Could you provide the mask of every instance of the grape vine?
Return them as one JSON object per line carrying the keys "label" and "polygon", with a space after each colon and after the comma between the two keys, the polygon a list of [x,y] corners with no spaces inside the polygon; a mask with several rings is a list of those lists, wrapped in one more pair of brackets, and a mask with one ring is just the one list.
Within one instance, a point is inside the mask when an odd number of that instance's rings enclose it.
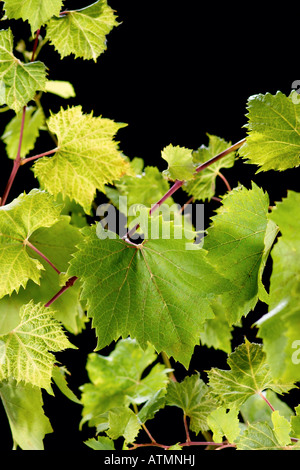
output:
{"label": "grape vine", "polygon": [[[54,383],[63,396],[82,409],[79,429],[90,428],[94,436],[83,442],[87,449],[124,452],[144,448],[179,451],[185,448],[248,450],[298,450],[300,443],[300,403],[292,409],[284,399],[296,390],[300,379],[300,322],[299,293],[300,265],[299,192],[288,190],[285,198],[271,205],[268,193],[254,182],[233,187],[222,171],[232,169],[238,160],[245,165],[254,165],[258,172],[283,171],[299,166],[300,146],[299,108],[295,90],[288,96],[280,92],[250,96],[246,105],[246,136],[234,144],[209,133],[208,143],[196,149],[170,145],[162,149],[161,157],[166,169],[162,172],[155,166],[146,166],[142,158],[130,158],[121,151],[116,137],[125,124],[100,116],[84,113],[81,105],[62,106],[57,113],[44,107],[43,97],[49,93],[66,100],[76,96],[72,83],[48,75],[47,63],[38,60],[41,52],[53,48],[59,56],[96,62],[107,48],[106,38],[118,24],[116,12],[103,0],[78,9],[67,10],[61,0],[4,0],[3,5],[3,27],[0,31],[0,118],[8,116],[1,140],[13,168],[4,183],[0,206],[0,397],[10,426],[14,450],[45,450],[45,436],[55,431],[43,407],[43,394],[54,395]],[[98,347],[86,359],[88,381],[75,391],[68,384],[68,373],[56,355],[75,348],[71,339],[82,333],[88,324],[94,332]],[[169,444],[157,440],[149,428],[164,409],[180,410],[185,439]],[[227,353],[227,369],[189,370],[195,348],[202,346]],[[233,349],[232,333],[259,303],[265,303],[265,312],[253,326],[257,332],[257,341],[251,343],[248,338]],[[219,204],[206,230],[200,229],[188,209],[213,200]],[[26,164],[31,165],[38,187],[11,199],[11,191]],[[97,193],[105,199],[105,206],[115,217],[126,216],[122,234],[103,217],[98,222]],[[30,51],[24,40],[15,43],[14,34],[16,20],[28,25],[32,38]],[[38,139],[47,133],[55,145],[41,152],[36,150]],[[179,189],[186,195],[186,203],[180,207],[174,200]],[[186,369],[184,380],[177,379],[176,364]],[[220,195],[216,190],[217,179],[222,181],[224,192]],[[269,274],[265,269],[269,260],[273,264]],[[107,346],[111,348],[109,353],[101,354]]]}

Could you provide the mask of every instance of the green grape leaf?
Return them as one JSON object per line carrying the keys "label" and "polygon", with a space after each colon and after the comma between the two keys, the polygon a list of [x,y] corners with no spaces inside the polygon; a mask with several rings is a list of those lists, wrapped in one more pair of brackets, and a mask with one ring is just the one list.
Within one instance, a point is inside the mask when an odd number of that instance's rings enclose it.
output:
{"label": "green grape leaf", "polygon": [[[189,195],[194,197],[195,200],[203,200],[201,201],[210,200],[215,195],[216,187],[216,179],[220,174],[220,168],[230,168],[234,165],[235,157],[234,151],[218,161],[211,165],[209,167],[195,175],[194,179],[186,183],[183,188]],[[195,166],[198,166],[214,157],[231,146],[231,142],[227,142],[223,139],[213,135],[208,134],[209,142],[208,146],[203,145],[197,150],[193,152],[193,161]]]}
{"label": "green grape leaf", "polygon": [[291,419],[291,433],[293,436],[294,437],[299,439],[300,437],[300,405],[299,405],[295,408],[296,414],[297,415],[292,416]]}
{"label": "green grape leaf", "polygon": [[[119,181],[115,182],[115,186],[118,192],[117,195],[122,196],[127,198],[126,204],[125,208],[121,206],[118,200],[111,201],[116,205],[116,207],[125,214],[127,209],[135,204],[141,204],[148,207],[160,200],[169,189],[169,184],[163,177],[161,173],[157,167],[148,166],[144,168],[143,173],[134,176],[128,175],[123,176]],[[106,194],[110,197],[110,193],[106,190]]]}
{"label": "green grape leaf", "polygon": [[299,339],[300,321],[300,317],[299,296],[293,300],[288,301],[284,300],[266,314],[262,316],[260,320],[255,323],[258,328],[258,336],[263,339],[264,349],[274,378],[279,380],[290,381],[300,381],[300,375],[299,367],[300,359],[300,343]]}
{"label": "green grape leaf", "polygon": [[210,428],[206,420],[210,414],[216,407],[216,401],[211,398],[208,387],[200,378],[198,374],[194,374],[193,376],[187,377],[181,382],[170,382],[167,389],[166,402],[167,406],[175,406],[181,408],[186,416],[190,417],[190,429],[197,434],[202,431],[206,431]]}
{"label": "green grape leaf", "polygon": [[[120,212],[126,216],[123,226],[128,228],[133,220],[135,219],[136,211],[135,209],[140,205],[149,208],[162,198],[169,189],[169,184],[157,167],[148,166],[143,169],[143,165],[142,168],[137,168],[138,172],[133,174],[127,174],[115,182],[114,188],[106,186],[105,192],[110,201]],[[175,203],[170,196],[161,207],[161,211]],[[132,170],[132,162],[134,165],[134,161],[130,161],[130,167]],[[119,233],[121,234],[121,229]]]}
{"label": "green grape leaf", "polygon": [[[212,224],[207,231],[207,235],[204,239],[204,247],[208,252],[208,259],[216,268],[221,273],[231,281],[233,289],[222,297],[222,304],[226,308],[228,321],[234,323],[240,320],[242,316],[247,314],[257,303],[261,286],[262,267],[266,260],[265,252],[270,250],[270,232],[268,228],[268,210],[269,202],[268,195],[253,183],[251,191],[242,186],[234,189],[223,198],[223,204],[217,210],[217,215],[212,217]],[[277,232],[272,232],[274,238]]]}
{"label": "green grape leaf", "polygon": [[168,370],[161,364],[155,364],[147,375],[142,377],[146,368],[152,364],[157,358],[156,354],[153,347],[149,345],[144,352],[134,340],[127,338],[118,342],[115,348],[109,356],[104,356],[94,353],[88,355],[87,370],[90,381],[82,386],[83,422],[85,421],[85,416],[89,421],[89,425],[98,425],[98,419],[102,414],[111,409],[132,403],[137,405],[146,402],[154,396],[161,388],[165,388],[169,380],[167,374]]}
{"label": "green grape leaf", "polygon": [[13,19],[21,19],[24,21],[28,21],[31,27],[32,34],[34,34],[41,26],[53,16],[58,16],[64,0],[5,0],[4,5],[5,11],[8,18]]}
{"label": "green grape leaf", "polygon": [[[35,303],[47,303],[61,288],[60,277],[53,268],[36,253],[31,250],[30,257],[39,261],[44,269],[41,273],[40,284],[38,285],[29,279],[25,289],[21,288],[18,293],[14,292],[9,296],[7,295],[0,300],[0,334],[14,328],[13,319],[18,323],[18,318],[20,307],[33,299]],[[30,239],[34,246],[48,258],[62,273],[67,270],[69,261],[73,252],[77,250],[75,247],[82,237],[79,229],[69,223],[71,219],[67,216],[61,216],[58,222],[57,222],[49,228],[43,228],[36,230]],[[53,303],[52,307],[55,312],[55,318],[61,322],[67,330],[74,334],[80,333],[84,327],[87,320],[79,300],[80,288],[79,282],[77,282]]]}
{"label": "green grape leaf", "polygon": [[58,367],[56,364],[53,368],[52,374],[52,378],[56,385],[59,389],[67,398],[73,402],[78,404],[81,405],[81,402],[74,393],[69,387],[66,378],[66,374],[69,374],[65,367]]}
{"label": "green grape leaf", "polygon": [[97,439],[91,438],[86,441],[85,442],[86,445],[93,450],[115,450],[115,448],[114,441],[108,437],[104,436],[98,436]]}
{"label": "green grape leaf", "polygon": [[35,231],[42,227],[49,227],[53,225],[58,221],[60,212],[60,206],[54,203],[53,197],[45,192],[34,189],[27,194],[22,194],[11,203],[0,208],[0,255],[1,265],[0,298],[15,291],[18,292],[21,285],[25,288],[29,279],[33,280],[36,284],[40,283],[41,272],[44,268],[43,264],[38,260],[31,257],[33,249],[29,248],[28,243]]}
{"label": "green grape leaf", "polygon": [[[272,413],[272,410],[266,401],[262,400],[261,396],[255,394],[248,398],[245,403],[241,406],[240,411],[243,418],[244,422],[252,423],[257,422],[265,422],[272,426],[272,421],[271,417]],[[271,403],[272,407],[280,412],[280,415],[284,416],[289,422],[294,414],[292,409],[283,401],[278,397],[276,393],[271,390],[267,390],[262,393],[269,403]]]}
{"label": "green grape leaf", "polygon": [[300,110],[298,104],[298,94],[294,91],[288,97],[279,91],[274,95],[268,93],[255,95],[250,97],[247,104],[248,115],[247,113],[248,122],[246,125],[248,134],[246,142],[239,150],[239,154],[251,163],[259,166],[259,171],[277,170],[281,171],[291,168],[299,166],[300,162],[299,158],[300,154],[300,126],[299,122]]}
{"label": "green grape leaf", "polygon": [[[21,158],[25,157],[35,146],[36,141],[39,135],[40,131],[44,127],[45,117],[41,108],[36,109],[35,107],[31,106],[26,108],[24,127],[21,150],[20,154]],[[15,159],[17,155],[20,137],[20,133],[22,117],[23,112],[21,112],[13,118],[6,126],[3,134],[1,138],[6,145],[6,151],[9,158]]]}
{"label": "green grape leaf", "polygon": [[31,302],[21,307],[20,312],[20,323],[10,332],[4,335],[0,335],[0,340],[2,347],[0,370],[0,380],[5,380],[12,376],[18,383],[21,381],[49,390],[53,368],[55,361],[55,356],[49,351],[56,352],[73,347],[67,338],[60,323],[54,318],[52,309],[43,307],[42,304],[34,304],[32,300]]}
{"label": "green grape leaf", "polygon": [[165,397],[167,389],[160,389],[145,403],[138,413],[138,417],[141,423],[143,423],[143,424],[147,421],[153,419],[155,415],[160,409],[164,408],[166,401]]}
{"label": "green grape leaf", "polygon": [[273,380],[269,367],[266,361],[266,357],[261,344],[250,343],[246,338],[245,342],[236,348],[234,352],[229,355],[228,360],[228,364],[231,370],[224,370],[213,368],[208,372],[209,382],[212,396],[217,399],[228,408],[233,409],[239,409],[244,402],[251,396],[255,394],[261,395],[264,390],[270,389],[279,394],[285,393],[295,386],[291,383],[278,383]]}
{"label": "green grape leaf", "polygon": [[226,317],[227,313],[225,308],[220,301],[216,300],[215,302],[212,302],[211,307],[214,313],[214,319],[209,319],[205,322],[203,330],[200,334],[201,344],[205,344],[206,346],[215,348],[216,349],[220,349],[227,353],[230,353],[232,349],[231,347],[232,333],[231,335],[232,328],[228,321]]}
{"label": "green grape leaf", "polygon": [[[229,288],[229,283],[206,261],[206,252],[184,238],[182,232],[182,226],[176,226],[172,223],[163,222],[161,217],[149,218],[149,227],[157,222],[162,223],[160,235],[146,240],[141,244],[137,245],[128,244],[112,232],[104,232],[97,236],[95,225],[84,230],[84,242],[78,245],[79,250],[75,253],[68,272],[68,276],[78,276],[83,284],[82,299],[87,300],[88,316],[92,317],[98,340],[99,349],[122,336],[135,338],[144,350],[149,340],[158,352],[165,351],[168,356],[180,361],[187,367],[195,346],[199,341],[199,334],[206,319],[214,316],[209,304],[216,295]],[[182,238],[174,238],[177,227]],[[167,235],[163,233],[164,229],[171,229]]]}
{"label": "green grape leaf", "polygon": [[96,190],[104,191],[104,185],[112,182],[127,172],[128,164],[122,156],[118,149],[118,144],[113,140],[116,133],[125,124],[119,124],[109,119],[83,114],[81,106],[76,106],[65,110],[61,109],[58,113],[50,116],[48,123],[49,130],[58,137],[58,150],[53,157],[44,157],[36,161],[33,170],[41,185],[50,193],[56,196],[60,193],[64,196],[74,200],[83,207],[87,214],[91,214],[91,206],[96,194]]}
{"label": "green grape leaf", "polygon": [[238,415],[238,410],[227,410],[223,407],[219,407],[211,412],[207,419],[208,425],[213,433],[213,440],[218,443],[222,442],[223,436],[225,436],[230,443],[234,443],[236,438],[240,435],[240,431]]}
{"label": "green grape leaf", "polygon": [[260,423],[249,424],[247,428],[243,433],[239,439],[237,443],[237,450],[283,450],[283,446],[280,444],[274,431],[267,423]]}
{"label": "green grape leaf", "polygon": [[124,437],[126,443],[133,443],[139,432],[141,428],[141,424],[137,416],[131,409],[124,407],[120,407],[112,409],[108,412],[108,416],[109,428],[106,432],[109,438],[115,440],[122,436]]}
{"label": "green grape leaf", "polygon": [[300,380],[299,356],[300,344],[299,340],[300,316],[299,298],[300,294],[300,271],[299,267],[300,259],[300,244],[298,211],[300,202],[300,194],[289,190],[287,198],[277,204],[269,216],[272,221],[278,225],[281,234],[272,250],[272,271],[270,280],[269,311],[256,324],[259,330],[259,335],[263,340],[265,352],[274,378],[282,379],[288,381],[296,381]]}
{"label": "green grape leaf", "polygon": [[19,446],[23,450],[44,450],[43,440],[46,434],[53,432],[49,419],[44,415],[43,407],[42,392],[39,388],[27,384],[21,383],[17,384],[15,380],[11,379],[0,382],[0,398],[4,406],[10,426],[12,436],[15,446]]}
{"label": "green grape leaf", "polygon": [[107,4],[107,0],[99,0],[89,6],[78,10],[68,11],[61,18],[52,18],[47,24],[47,32],[46,37],[59,53],[62,58],[69,55],[74,54],[75,58],[82,58],[88,60],[92,59],[96,62],[98,57],[106,50],[106,37],[114,27],[118,25],[114,12]]}
{"label": "green grape leaf", "polygon": [[282,300],[290,297],[299,296],[300,288],[300,224],[298,214],[300,199],[300,194],[293,191],[288,191],[287,197],[281,202],[276,203],[269,217],[279,228],[281,235],[278,240],[272,251],[273,267],[270,283],[270,307],[273,308]]}
{"label": "green grape leaf", "polygon": [[290,423],[285,417],[281,416],[278,410],[277,410],[272,413],[271,417],[275,434],[277,439],[280,444],[280,445],[285,446],[291,444],[290,431],[291,433],[291,425]]}
{"label": "green grape leaf", "polygon": [[46,69],[44,64],[38,61],[27,63],[23,63],[13,55],[13,37],[11,29],[0,30],[0,74],[1,92],[0,105],[6,104],[17,113],[33,99],[37,90],[44,91],[46,82]]}
{"label": "green grape leaf", "polygon": [[59,96],[65,99],[68,99],[76,96],[76,94],[73,86],[70,82],[66,81],[56,80],[48,80],[45,87],[45,91]]}
{"label": "green grape leaf", "polygon": [[187,181],[193,178],[195,169],[193,162],[192,150],[183,147],[177,146],[174,147],[171,143],[170,145],[164,148],[161,154],[162,158],[167,161],[168,165],[168,169],[163,172],[166,177],[171,180],[185,180]]}

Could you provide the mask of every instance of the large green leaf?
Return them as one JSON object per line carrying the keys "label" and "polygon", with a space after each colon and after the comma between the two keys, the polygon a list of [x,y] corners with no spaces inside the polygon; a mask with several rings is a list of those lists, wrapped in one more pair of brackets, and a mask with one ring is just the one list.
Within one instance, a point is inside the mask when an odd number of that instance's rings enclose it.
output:
{"label": "large green leaf", "polygon": [[62,6],[63,0],[5,0],[4,4],[5,11],[8,18],[13,19],[17,19],[21,18],[23,21],[28,21],[31,27],[32,34],[38,29],[47,21],[53,16],[58,16]]}
{"label": "large green leaf", "polygon": [[233,286],[231,291],[222,296],[222,304],[226,308],[228,321],[235,323],[244,315],[254,308],[257,302],[262,285],[261,283],[262,269],[266,259],[266,254],[269,250],[271,245],[270,236],[274,238],[277,232],[273,230],[270,235],[268,228],[268,210],[269,202],[268,195],[253,183],[252,189],[249,190],[242,186],[235,188],[223,198],[223,203],[217,211],[217,215],[212,218],[212,224],[207,231],[207,235],[204,240],[204,248],[208,250],[208,260],[215,266],[217,270],[229,279]]}
{"label": "large green leaf", "polygon": [[15,291],[19,291],[20,285],[25,288],[29,279],[33,280],[36,284],[40,284],[41,271],[45,269],[40,260],[35,259],[31,256],[32,252],[27,243],[35,232],[42,227],[50,227],[58,221],[60,214],[61,207],[55,203],[52,196],[43,191],[33,189],[27,194],[22,194],[10,204],[0,207],[0,256],[1,268],[0,291],[0,298]]}
{"label": "large green leaf", "polygon": [[109,356],[104,356],[99,354],[93,353],[88,356],[87,366],[87,370],[90,381],[82,386],[83,422],[88,420],[90,425],[98,425],[98,417],[111,409],[118,407],[127,406],[133,403],[137,405],[144,403],[153,397],[161,388],[165,388],[169,380],[167,374],[168,370],[161,364],[154,365],[148,374],[144,376],[145,370],[158,358],[152,346],[148,345],[147,349],[144,352],[134,340],[127,338],[118,342],[115,348]]}
{"label": "large green leaf", "polygon": [[41,90],[45,90],[46,78],[46,69],[44,64],[38,61],[27,63],[22,63],[13,53],[13,36],[11,30],[0,30],[0,85],[1,89],[0,100],[0,104],[5,104],[17,113],[30,101],[34,98],[36,91]]}
{"label": "large green leaf", "polygon": [[45,435],[53,431],[48,419],[44,414],[43,408],[42,391],[38,388],[28,384],[20,383],[18,385],[14,379],[0,382],[0,396],[9,422],[13,440],[15,446],[19,446],[23,450],[44,450],[43,440]]}
{"label": "large green leaf", "polygon": [[[98,338],[98,347],[102,348],[118,338],[130,336],[137,339],[142,348],[146,348],[148,340],[158,352],[163,351],[181,362],[187,367],[196,344],[199,344],[199,335],[206,319],[214,317],[209,303],[220,293],[229,287],[229,281],[225,280],[207,261],[205,251],[197,248],[183,237],[182,226],[178,226],[182,238],[174,238],[176,225],[164,223],[162,228],[171,229],[164,239],[161,231],[157,238],[151,238],[150,230],[144,243],[137,245],[129,244],[110,232],[104,232],[104,237],[111,236],[115,238],[98,239],[95,226],[84,230],[84,239],[70,264],[68,276],[79,276],[83,287],[82,298],[87,300],[88,315],[93,318],[93,322]],[[161,222],[161,216],[156,219]]]}
{"label": "large green leaf", "polygon": [[253,395],[261,395],[264,390],[270,389],[280,394],[285,393],[295,386],[291,383],[276,383],[273,378],[269,366],[266,361],[266,357],[261,345],[245,340],[245,343],[237,347],[233,353],[231,353],[228,359],[228,364],[231,370],[224,370],[212,368],[208,373],[212,396],[219,400],[220,403],[231,409],[239,409],[246,400]]}
{"label": "large green leaf", "polygon": [[8,334],[0,335],[1,352],[0,369],[0,381],[13,378],[19,383],[20,381],[34,385],[41,388],[49,389],[52,375],[52,371],[55,361],[55,356],[49,351],[56,352],[72,347],[65,334],[60,323],[54,317],[54,313],[51,308],[46,308],[39,304],[34,304],[32,301],[20,308],[20,323],[11,331]]}
{"label": "large green leaf", "polygon": [[[251,163],[260,166],[259,171],[276,170],[284,170],[298,166],[300,163],[300,125],[299,123],[300,111],[297,92],[293,91],[288,97],[279,91],[274,95],[269,93],[254,95],[249,98],[247,106],[248,114],[248,122],[245,127],[248,129],[248,135],[245,143],[239,150],[240,155],[245,158]],[[295,101],[295,94],[297,98]]]}
{"label": "large green leaf", "polygon": [[48,124],[49,129],[58,137],[58,150],[53,157],[44,157],[36,161],[33,170],[41,185],[56,197],[60,193],[65,197],[73,199],[82,206],[87,213],[91,213],[91,205],[97,190],[104,191],[104,185],[120,178],[127,170],[128,164],[122,156],[114,139],[116,133],[125,124],[118,124],[111,120],[100,117],[95,117],[91,114],[83,114],[81,106],[76,106],[65,110],[61,109],[58,113],[51,115]]}
{"label": "large green leaf", "polygon": [[107,4],[107,0],[99,0],[89,6],[78,10],[71,10],[66,12],[65,15],[59,18],[52,18],[47,24],[47,37],[61,56],[62,58],[74,53],[75,58],[81,57],[87,60],[92,59],[96,62],[98,57],[106,50],[106,36],[114,27],[118,25],[114,12]]}

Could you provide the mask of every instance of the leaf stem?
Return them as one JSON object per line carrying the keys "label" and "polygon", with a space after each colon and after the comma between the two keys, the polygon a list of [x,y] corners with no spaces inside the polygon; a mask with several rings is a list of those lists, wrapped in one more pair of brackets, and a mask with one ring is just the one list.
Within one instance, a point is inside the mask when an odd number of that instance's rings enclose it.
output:
{"label": "leaf stem", "polygon": [[218,172],[218,176],[222,179],[226,186],[229,192],[232,190],[232,189],[228,181],[224,175],[220,172]]}
{"label": "leaf stem", "polygon": [[259,395],[262,399],[263,397],[263,399],[271,409],[274,413],[275,409],[264,395],[262,392],[259,392]]}
{"label": "leaf stem", "polygon": [[58,151],[60,149],[57,147],[53,149],[42,153],[31,157],[21,159],[20,165],[23,165],[29,162],[45,156],[50,155]]}
{"label": "leaf stem", "polygon": [[191,441],[189,433],[189,431],[187,423],[187,417],[185,413],[183,415],[183,419],[184,425],[186,436],[186,444],[189,445]]}
{"label": "leaf stem", "polygon": [[47,257],[30,242],[27,240],[25,240],[24,243],[24,245],[26,245],[32,249],[34,251],[50,265],[58,274],[61,274],[61,270],[60,272],[58,268],[56,268],[56,267]]}
{"label": "leaf stem", "polygon": [[74,277],[71,277],[57,294],[45,304],[45,307],[48,307],[54,303],[65,291],[75,283],[78,278],[76,276],[72,276]]}
{"label": "leaf stem", "polygon": [[40,28],[36,31],[36,35],[34,44],[31,58],[31,62],[33,62],[35,58],[35,55],[37,48],[38,45],[40,32]]}

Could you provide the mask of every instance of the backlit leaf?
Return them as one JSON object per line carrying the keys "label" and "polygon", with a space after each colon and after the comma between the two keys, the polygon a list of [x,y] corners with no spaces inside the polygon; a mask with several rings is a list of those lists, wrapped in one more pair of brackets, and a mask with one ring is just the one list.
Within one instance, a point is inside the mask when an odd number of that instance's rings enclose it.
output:
{"label": "backlit leaf", "polygon": [[44,64],[38,61],[27,63],[23,63],[13,55],[13,36],[11,30],[0,30],[0,76],[1,92],[0,105],[5,104],[17,113],[33,99],[37,90],[44,91],[46,82],[46,69]]}
{"label": "backlit leaf", "polygon": [[58,113],[50,116],[48,123],[49,128],[58,138],[58,150],[53,157],[44,157],[36,161],[33,170],[40,183],[47,191],[56,196],[60,193],[65,197],[73,199],[84,208],[87,213],[91,214],[91,204],[96,195],[96,190],[104,191],[104,184],[111,183],[126,173],[128,165],[118,149],[118,144],[114,141],[115,133],[125,125],[100,117],[95,117],[91,114],[83,114],[80,105],[65,110],[61,109]]}
{"label": "backlit leaf", "polygon": [[274,95],[269,93],[254,95],[249,98],[247,106],[248,114],[247,113],[248,122],[245,127],[247,127],[248,133],[245,144],[239,150],[240,155],[245,158],[251,163],[259,166],[259,171],[276,170],[280,171],[299,166],[300,162],[300,126],[299,122],[300,110],[298,103],[298,94],[294,91],[288,97],[279,91]]}
{"label": "backlit leaf", "polygon": [[73,10],[67,11],[64,15],[59,18],[52,18],[47,24],[47,37],[61,56],[62,58],[69,55],[74,54],[75,58],[81,57],[87,60],[91,59],[96,62],[98,57],[106,50],[106,37],[113,28],[118,25],[113,11],[107,4],[107,0],[99,0],[92,4],[79,10]]}

